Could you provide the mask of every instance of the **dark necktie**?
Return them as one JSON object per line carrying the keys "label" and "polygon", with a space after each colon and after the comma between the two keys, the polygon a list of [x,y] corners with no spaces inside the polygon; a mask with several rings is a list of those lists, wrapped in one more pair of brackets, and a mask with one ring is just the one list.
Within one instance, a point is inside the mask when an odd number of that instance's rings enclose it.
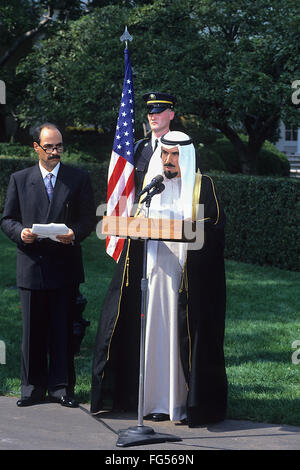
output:
{"label": "dark necktie", "polygon": [[53,176],[54,175],[50,173],[46,175],[47,180],[46,183],[46,188],[49,200],[50,201],[51,201],[53,193],[53,189],[54,189],[52,184],[51,179]]}
{"label": "dark necktie", "polygon": [[158,145],[158,139],[156,139],[154,145],[153,153],[154,153]]}

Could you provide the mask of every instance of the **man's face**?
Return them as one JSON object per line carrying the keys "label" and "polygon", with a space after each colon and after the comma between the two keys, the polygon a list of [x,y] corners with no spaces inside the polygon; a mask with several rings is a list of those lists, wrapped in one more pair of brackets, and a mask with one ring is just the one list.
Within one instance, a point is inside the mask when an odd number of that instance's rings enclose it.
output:
{"label": "man's face", "polygon": [[[40,145],[34,141],[34,148],[38,155],[41,164],[47,171],[52,171],[59,161],[63,151],[58,151],[54,146],[62,146],[62,136],[58,129],[50,128],[43,128],[41,132],[40,139]],[[42,146],[45,150],[41,149]],[[48,149],[48,152],[44,151]]]}
{"label": "man's face", "polygon": [[158,113],[148,114],[148,120],[151,130],[156,135],[154,136],[159,137],[169,131],[170,123],[171,119],[172,121],[174,117],[174,111],[170,110],[171,109],[167,109],[160,113]]}
{"label": "man's face", "polygon": [[167,178],[170,179],[176,177],[180,177],[181,173],[179,165],[179,151],[178,147],[169,148],[162,146],[161,149],[161,155],[164,173]]}

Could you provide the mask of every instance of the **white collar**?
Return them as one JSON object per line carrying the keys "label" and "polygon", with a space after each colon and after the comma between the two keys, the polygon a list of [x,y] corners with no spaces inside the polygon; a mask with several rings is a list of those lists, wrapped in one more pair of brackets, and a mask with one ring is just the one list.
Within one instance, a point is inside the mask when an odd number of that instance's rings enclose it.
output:
{"label": "white collar", "polygon": [[157,139],[159,144],[160,142],[160,137],[156,137],[152,132],[151,141],[152,148],[153,150],[155,146],[155,142]]}
{"label": "white collar", "polygon": [[43,179],[50,173],[55,176],[56,179],[60,166],[60,162],[58,162],[58,163],[51,172],[47,170],[42,166],[40,162],[39,163],[39,167],[42,174]]}

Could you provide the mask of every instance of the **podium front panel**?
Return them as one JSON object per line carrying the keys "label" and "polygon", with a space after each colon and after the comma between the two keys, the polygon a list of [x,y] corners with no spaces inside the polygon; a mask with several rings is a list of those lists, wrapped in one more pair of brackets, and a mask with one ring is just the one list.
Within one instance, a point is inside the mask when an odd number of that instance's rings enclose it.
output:
{"label": "podium front panel", "polygon": [[159,219],[139,217],[103,216],[102,225],[102,234],[109,236],[116,236],[128,238],[146,238],[160,240],[164,240],[185,241],[184,232],[183,228],[185,223],[189,223],[191,227],[192,222],[182,221],[184,220],[168,219]]}

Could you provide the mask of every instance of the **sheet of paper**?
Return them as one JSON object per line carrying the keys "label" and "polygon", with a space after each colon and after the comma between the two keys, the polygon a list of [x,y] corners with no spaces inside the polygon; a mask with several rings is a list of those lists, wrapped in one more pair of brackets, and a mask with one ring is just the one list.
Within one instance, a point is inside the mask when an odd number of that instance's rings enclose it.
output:
{"label": "sheet of paper", "polygon": [[49,238],[57,242],[59,242],[59,241],[56,237],[56,235],[64,235],[68,233],[70,229],[64,224],[50,223],[48,224],[33,224],[32,229],[32,233],[37,234],[39,239],[40,238]]}

